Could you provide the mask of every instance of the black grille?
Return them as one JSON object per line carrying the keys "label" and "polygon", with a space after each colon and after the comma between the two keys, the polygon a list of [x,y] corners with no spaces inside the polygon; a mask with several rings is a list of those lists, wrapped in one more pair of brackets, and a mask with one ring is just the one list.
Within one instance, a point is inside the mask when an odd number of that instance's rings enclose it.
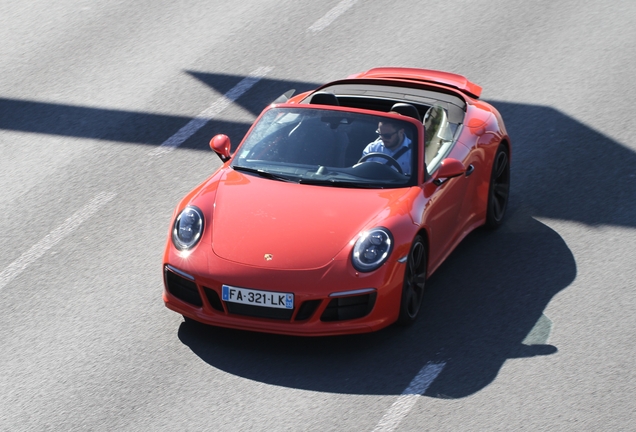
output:
{"label": "black grille", "polygon": [[181,300],[196,306],[201,307],[202,305],[202,300],[198,290],[196,284],[192,281],[180,276],[166,268],[165,271],[165,278],[167,289],[172,295]]}
{"label": "black grille", "polygon": [[302,303],[295,318],[295,321],[301,321],[309,319],[313,314],[322,301],[320,300],[309,300]]}
{"label": "black grille", "polygon": [[225,312],[224,311],[221,300],[218,294],[215,290],[212,289],[207,287],[203,287],[206,297],[211,306],[216,310],[221,312]]}
{"label": "black grille", "polygon": [[265,307],[229,302],[225,302],[226,307],[230,313],[240,315],[263,318],[267,318],[283,320],[291,320],[293,309],[284,309]]}
{"label": "black grille", "polygon": [[343,297],[333,298],[329,303],[327,307],[321,316],[321,321],[337,321],[361,318],[369,314],[373,308],[376,297],[376,293],[371,293],[362,295]]}

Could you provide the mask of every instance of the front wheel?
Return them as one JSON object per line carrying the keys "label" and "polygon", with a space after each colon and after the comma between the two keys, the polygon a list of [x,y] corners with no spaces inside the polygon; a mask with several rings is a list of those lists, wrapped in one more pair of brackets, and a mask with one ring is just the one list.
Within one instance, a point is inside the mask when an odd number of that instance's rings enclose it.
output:
{"label": "front wheel", "polygon": [[489,189],[488,202],[486,221],[486,227],[493,229],[499,227],[503,221],[509,199],[510,179],[509,153],[505,144],[500,144],[494,159]]}
{"label": "front wheel", "polygon": [[401,325],[408,325],[413,323],[416,319],[420,311],[425,289],[426,279],[427,255],[426,245],[424,240],[419,234],[413,241],[407,260],[403,285],[398,323]]}

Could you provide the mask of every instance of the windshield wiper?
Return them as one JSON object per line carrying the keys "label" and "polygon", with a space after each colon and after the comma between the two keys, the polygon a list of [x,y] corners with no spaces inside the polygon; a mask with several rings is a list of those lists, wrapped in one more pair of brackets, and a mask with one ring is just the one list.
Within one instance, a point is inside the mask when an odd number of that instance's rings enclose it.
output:
{"label": "windshield wiper", "polygon": [[241,166],[232,166],[233,170],[240,171],[255,174],[261,177],[274,180],[289,182],[295,182],[287,177],[278,175],[259,169],[249,167]]}
{"label": "windshield wiper", "polygon": [[383,188],[376,185],[365,183],[344,181],[340,181],[333,179],[328,180],[326,179],[312,179],[302,178],[297,181],[301,184],[314,185],[334,187],[353,188],[359,188],[374,189]]}

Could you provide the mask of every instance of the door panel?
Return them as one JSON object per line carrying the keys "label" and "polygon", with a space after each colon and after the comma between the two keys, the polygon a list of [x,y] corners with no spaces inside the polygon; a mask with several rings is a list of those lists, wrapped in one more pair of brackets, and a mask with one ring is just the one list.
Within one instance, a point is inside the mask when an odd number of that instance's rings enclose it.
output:
{"label": "door panel", "polygon": [[430,244],[429,271],[434,270],[449,253],[449,248],[453,246],[460,231],[458,221],[459,216],[470,178],[464,175],[445,181],[441,186],[435,186],[430,180],[425,186],[425,190],[432,190],[432,193],[424,211],[424,224],[428,227]]}

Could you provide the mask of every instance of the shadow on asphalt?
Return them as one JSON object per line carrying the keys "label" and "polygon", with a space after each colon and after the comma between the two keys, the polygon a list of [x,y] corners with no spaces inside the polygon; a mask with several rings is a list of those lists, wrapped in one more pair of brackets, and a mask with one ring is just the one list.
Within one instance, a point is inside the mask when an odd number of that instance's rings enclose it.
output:
{"label": "shadow on asphalt", "polygon": [[[192,119],[188,117],[121,110],[105,109],[25,100],[0,98],[0,130],[9,130],[23,132],[101,140],[157,146],[163,143]],[[265,106],[290,89],[296,89],[296,93],[316,88],[319,84],[262,78],[256,85],[235,102],[256,117]],[[208,144],[211,137],[222,132],[230,137],[234,148],[238,145],[249,128],[250,124],[239,122],[212,120],[198,132],[181,145],[180,149],[194,149],[210,151]],[[218,94],[224,94],[246,77],[242,76],[186,71],[193,77],[214,89]],[[163,111],[170,111],[170,105],[163,107]]]}
{"label": "shadow on asphalt", "polygon": [[430,280],[421,316],[413,326],[406,328],[393,326],[376,333],[361,335],[309,339],[252,333],[184,323],[179,328],[178,337],[199,357],[214,367],[239,376],[269,384],[315,391],[354,394],[400,394],[426,362],[445,363],[443,371],[427,390],[426,395],[448,398],[465,397],[478,391],[494,380],[506,359],[552,354],[558,350],[550,345],[523,345],[523,341],[537,322],[550,299],[572,282],[576,274],[574,258],[566,245],[556,232],[528,216],[517,213],[511,218],[515,223],[515,231],[506,226],[495,232],[479,230],[469,236]]}
{"label": "shadow on asphalt", "polygon": [[[494,102],[501,112],[513,141],[511,204],[506,222],[497,232],[477,230],[468,237],[430,279],[421,317],[408,329],[393,326],[372,334],[323,338],[301,338],[252,333],[183,323],[177,332],[180,340],[209,365],[232,374],[267,384],[314,391],[355,394],[400,394],[427,362],[446,363],[443,371],[429,387],[425,395],[443,398],[461,398],[476,393],[494,381],[505,360],[555,354],[558,348],[547,344],[523,345],[523,341],[535,326],[551,299],[571,284],[576,275],[575,257],[559,234],[538,220],[542,218],[558,219],[594,226],[601,225],[636,226],[636,155],[629,149],[554,109],[542,106]],[[184,117],[110,110],[0,98],[0,129],[154,145],[159,145],[192,119]],[[265,105],[290,88],[302,91],[317,86],[309,83],[264,79],[236,102],[256,116]],[[180,148],[208,150],[208,139],[216,133],[227,133],[236,146],[250,125],[243,123],[211,121]],[[223,94],[245,77],[189,72],[195,77]]]}

